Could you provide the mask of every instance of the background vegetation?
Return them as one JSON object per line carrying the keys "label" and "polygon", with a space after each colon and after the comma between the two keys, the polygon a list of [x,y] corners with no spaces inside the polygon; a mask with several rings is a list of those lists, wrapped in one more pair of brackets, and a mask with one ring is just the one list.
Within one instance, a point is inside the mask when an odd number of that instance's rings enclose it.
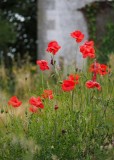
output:
{"label": "background vegetation", "polygon": [[[36,45],[37,41],[36,16],[36,0],[1,0],[0,3],[0,128],[1,126],[0,135],[0,159],[3,160],[52,160],[113,160],[114,156],[114,77],[114,65],[113,61],[114,57],[113,55],[114,47],[114,22],[108,22],[105,27],[106,31],[104,35],[101,39],[102,40],[100,44],[96,36],[96,28],[95,24],[96,20],[96,16],[99,11],[100,4],[96,3],[86,8],[87,16],[89,23],[90,40],[91,39],[95,40],[98,59],[101,62],[110,64],[112,67],[111,72],[104,77],[102,76],[98,76],[98,81],[101,85],[102,89],[100,92],[94,89],[90,90],[85,87],[85,82],[89,79],[91,79],[91,73],[88,72],[88,66],[86,71],[78,70],[76,73],[80,75],[80,83],[76,87],[74,91],[74,98],[71,93],[61,91],[61,81],[68,76],[64,75],[61,70],[59,79],[51,73],[44,72],[44,82],[42,86],[42,74],[34,64],[36,60]],[[38,97],[42,94],[43,88],[48,89],[52,89],[54,93],[54,99],[52,100],[47,99],[43,101],[45,108],[42,110],[39,109],[38,113],[31,113],[29,110],[30,105],[28,99],[32,96]],[[8,105],[8,100],[13,95],[17,95],[19,99],[24,103],[18,108],[13,108]],[[55,105],[57,105],[59,109],[55,110]],[[111,3],[111,7],[113,7],[113,3]]]}
{"label": "background vegetation", "polygon": [[16,59],[22,59],[27,53],[31,57],[31,61],[34,63],[37,57],[37,50],[36,52],[37,44],[37,19],[36,15],[37,13],[37,9],[36,0],[10,0],[1,0],[0,3],[0,48],[0,57],[1,55],[4,59],[6,67],[9,67],[11,64],[11,59],[13,55],[15,58]]}
{"label": "background vegetation", "polygon": [[[114,32],[114,11],[113,13],[114,7],[114,1],[106,1],[102,2],[95,2],[90,5],[88,5],[84,8],[82,8],[82,11],[84,14],[88,23],[89,37],[90,41],[91,39],[95,41],[96,49],[98,57],[98,61],[105,64],[109,62],[109,55],[113,54],[114,52]],[[102,22],[99,22],[100,21]]]}

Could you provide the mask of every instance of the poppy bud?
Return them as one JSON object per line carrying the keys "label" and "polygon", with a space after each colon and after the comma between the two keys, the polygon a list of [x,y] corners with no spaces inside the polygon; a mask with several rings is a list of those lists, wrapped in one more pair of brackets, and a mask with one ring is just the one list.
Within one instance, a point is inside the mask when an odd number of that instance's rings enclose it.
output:
{"label": "poppy bud", "polygon": [[58,105],[55,105],[54,109],[57,110],[58,109]]}
{"label": "poppy bud", "polygon": [[54,65],[54,60],[52,58],[50,64],[53,65]]}
{"label": "poppy bud", "polygon": [[1,114],[5,112],[3,111],[5,110],[1,109]]}
{"label": "poppy bud", "polygon": [[27,112],[26,110],[25,113],[26,117],[28,113]]}
{"label": "poppy bud", "polygon": [[62,81],[59,81],[59,84],[62,84]]}
{"label": "poppy bud", "polygon": [[78,72],[80,70],[77,68],[75,68],[75,71]]}
{"label": "poppy bud", "polygon": [[8,110],[6,110],[5,113],[8,113]]}

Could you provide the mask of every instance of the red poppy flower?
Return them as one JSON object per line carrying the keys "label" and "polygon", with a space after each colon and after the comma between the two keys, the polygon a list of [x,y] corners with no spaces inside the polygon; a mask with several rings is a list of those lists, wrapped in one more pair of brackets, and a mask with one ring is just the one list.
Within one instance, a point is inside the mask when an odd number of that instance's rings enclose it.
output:
{"label": "red poppy flower", "polygon": [[42,71],[47,70],[49,70],[48,62],[44,60],[37,60],[36,62],[37,66],[38,64],[39,66]]}
{"label": "red poppy flower", "polygon": [[104,75],[108,74],[109,73],[109,69],[107,65],[98,63],[96,63],[96,67],[94,66],[94,62],[93,65],[92,63],[89,69],[89,71],[94,73],[94,72],[103,76]]}
{"label": "red poppy flower", "polygon": [[94,84],[97,89],[100,90],[101,90],[101,87],[99,83],[97,82],[93,82],[96,84]]}
{"label": "red poppy flower", "polygon": [[76,74],[72,74],[68,76],[68,80],[71,80],[75,82],[76,85],[77,83],[78,85],[79,81],[80,76]]}
{"label": "red poppy flower", "polygon": [[97,63],[93,64],[95,63],[91,64],[91,65],[89,69],[89,71],[94,73],[94,72],[98,74],[99,73],[100,65],[101,64]]}
{"label": "red poppy flower", "polygon": [[95,51],[93,47],[94,43],[93,41],[88,41],[83,44],[85,45],[80,46],[80,51],[82,54],[84,59],[85,58],[90,57],[91,58],[95,58]]}
{"label": "red poppy flower", "polygon": [[61,47],[61,45],[60,47],[57,41],[51,41],[48,45],[47,49],[45,50],[48,52],[52,53],[54,56],[56,54]]}
{"label": "red poppy flower", "polygon": [[44,107],[44,106],[40,97],[34,98],[36,97],[31,97],[29,101],[30,104],[36,107],[43,109]]}
{"label": "red poppy flower", "polygon": [[53,99],[54,95],[53,97],[53,91],[51,90],[44,90],[44,93],[42,94],[42,98],[47,99],[45,98]]}
{"label": "red poppy flower", "polygon": [[87,53],[86,48],[83,44],[81,47],[80,45],[80,52],[82,53],[83,57],[83,58],[87,58],[88,56],[88,51]]}
{"label": "red poppy flower", "polygon": [[75,38],[77,43],[78,43],[82,41],[84,37],[84,33],[83,35],[82,32],[78,30],[76,31],[75,31],[70,34],[72,38],[73,36],[74,40]]}
{"label": "red poppy flower", "polygon": [[69,91],[73,90],[75,86],[75,82],[71,80],[64,80],[62,84],[62,90],[65,91]]}
{"label": "red poppy flower", "polygon": [[101,90],[101,87],[99,83],[97,82],[95,82],[91,80],[90,80],[86,82],[86,87],[90,89],[91,88],[98,88],[96,89]]}
{"label": "red poppy flower", "polygon": [[94,46],[94,41],[86,41],[85,44],[87,46],[95,47]]}
{"label": "red poppy flower", "polygon": [[100,68],[99,73],[100,75],[104,75],[108,74],[109,69],[107,65],[104,64],[100,64]]}
{"label": "red poppy flower", "polygon": [[38,112],[38,108],[35,106],[30,106],[29,109],[30,112],[34,113]]}
{"label": "red poppy flower", "polygon": [[93,74],[92,79],[95,83],[97,78],[97,73],[98,63],[96,63],[96,59],[95,61],[92,65]]}
{"label": "red poppy flower", "polygon": [[12,96],[8,102],[9,105],[13,105],[11,106],[15,108],[18,107],[23,103],[20,101],[19,100],[16,96],[13,96],[13,98]]}

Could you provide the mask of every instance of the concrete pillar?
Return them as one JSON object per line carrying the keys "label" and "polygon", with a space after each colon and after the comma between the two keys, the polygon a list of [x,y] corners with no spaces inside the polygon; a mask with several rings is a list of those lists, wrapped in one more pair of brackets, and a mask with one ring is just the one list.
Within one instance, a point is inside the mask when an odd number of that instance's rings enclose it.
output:
{"label": "concrete pillar", "polygon": [[82,68],[83,63],[83,59],[81,55],[82,54],[78,52],[76,56],[76,44],[75,40],[70,37],[70,33],[76,30],[81,30],[85,35],[85,40],[88,39],[88,35],[87,24],[85,19],[84,16],[81,11],[77,10],[83,7],[87,4],[91,2],[93,2],[96,0],[38,0],[38,59],[49,59],[50,55],[45,51],[47,47],[47,45],[50,41],[55,40],[60,44],[62,48],[61,49],[57,54],[55,59],[59,59],[59,56],[63,56],[64,60],[66,64],[70,65],[76,61],[77,65],[77,67]]}

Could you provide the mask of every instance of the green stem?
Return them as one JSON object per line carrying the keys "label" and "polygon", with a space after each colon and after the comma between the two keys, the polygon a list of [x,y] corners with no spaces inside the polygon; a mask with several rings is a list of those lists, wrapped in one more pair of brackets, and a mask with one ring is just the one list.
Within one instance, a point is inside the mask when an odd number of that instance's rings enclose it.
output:
{"label": "green stem", "polygon": [[55,111],[55,128],[54,126],[55,130],[55,142],[56,144],[57,134],[57,111]]}
{"label": "green stem", "polygon": [[29,118],[28,121],[28,125],[26,135],[27,139],[29,136],[29,134],[31,122],[34,114],[32,113]]}
{"label": "green stem", "polygon": [[7,126],[1,117],[0,118],[4,126],[8,133],[8,131]]}
{"label": "green stem", "polygon": [[75,64],[75,73],[76,71],[77,65],[77,61],[78,49],[78,43],[77,43],[76,47],[76,51]]}
{"label": "green stem", "polygon": [[74,110],[74,91],[72,91],[71,94],[71,102],[72,104],[71,103],[72,107],[72,113]]}
{"label": "green stem", "polygon": [[41,75],[42,79],[42,87],[44,91],[44,82],[43,71]]}

